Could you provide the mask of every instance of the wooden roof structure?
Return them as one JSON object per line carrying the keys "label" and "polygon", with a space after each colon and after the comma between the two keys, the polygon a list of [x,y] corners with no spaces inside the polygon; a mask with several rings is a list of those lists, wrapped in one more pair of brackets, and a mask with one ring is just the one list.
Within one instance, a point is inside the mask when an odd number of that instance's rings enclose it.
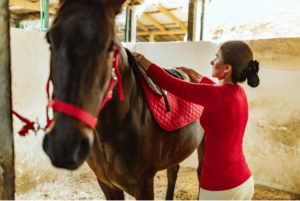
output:
{"label": "wooden roof structure", "polygon": [[[147,9],[139,18],[138,16],[135,23],[134,23],[136,31],[136,40],[139,41],[153,42],[154,41],[160,42],[169,41],[183,41],[185,34],[187,33],[188,15],[183,16],[178,13],[178,9],[174,8],[166,8],[162,6],[155,6],[153,5],[151,9]],[[9,8],[11,12],[11,18],[20,20],[27,15],[36,13],[37,19],[39,19],[37,14],[40,12],[40,0],[9,0]],[[59,7],[59,0],[49,0],[49,12],[50,16],[55,14]],[[117,33],[121,38],[125,37],[126,30],[124,25],[122,25],[117,29]],[[142,0],[126,0],[125,6],[135,4],[140,4]]]}

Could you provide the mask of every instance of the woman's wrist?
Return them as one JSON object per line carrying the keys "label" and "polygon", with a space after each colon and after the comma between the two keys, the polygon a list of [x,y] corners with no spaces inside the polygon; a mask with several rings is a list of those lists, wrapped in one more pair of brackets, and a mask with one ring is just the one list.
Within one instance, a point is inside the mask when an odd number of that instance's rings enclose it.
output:
{"label": "woman's wrist", "polygon": [[150,66],[152,63],[153,62],[151,62],[143,56],[142,56],[138,64],[146,71],[147,71]]}

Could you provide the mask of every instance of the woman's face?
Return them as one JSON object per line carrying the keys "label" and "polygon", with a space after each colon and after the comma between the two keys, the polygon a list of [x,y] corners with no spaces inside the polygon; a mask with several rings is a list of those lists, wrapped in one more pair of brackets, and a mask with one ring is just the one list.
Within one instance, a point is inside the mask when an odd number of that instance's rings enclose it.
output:
{"label": "woman's face", "polygon": [[228,64],[224,64],[223,61],[221,50],[219,49],[216,55],[216,57],[212,62],[211,60],[212,70],[212,77],[215,77],[219,79],[224,79],[226,75],[226,70],[228,66]]}

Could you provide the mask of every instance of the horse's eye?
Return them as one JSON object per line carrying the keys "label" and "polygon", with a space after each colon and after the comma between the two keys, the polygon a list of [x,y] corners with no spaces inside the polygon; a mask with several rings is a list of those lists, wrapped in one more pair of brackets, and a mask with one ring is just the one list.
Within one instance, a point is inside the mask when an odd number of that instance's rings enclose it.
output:
{"label": "horse's eye", "polygon": [[114,51],[115,47],[115,45],[116,44],[112,43],[109,48],[108,50],[109,52]]}

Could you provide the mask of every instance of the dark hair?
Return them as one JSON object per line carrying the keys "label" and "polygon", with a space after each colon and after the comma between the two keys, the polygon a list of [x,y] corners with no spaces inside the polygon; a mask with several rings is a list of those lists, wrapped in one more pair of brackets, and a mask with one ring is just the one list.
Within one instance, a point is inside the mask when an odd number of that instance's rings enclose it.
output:
{"label": "dark hair", "polygon": [[247,78],[247,82],[249,86],[253,87],[257,87],[260,83],[259,78],[257,74],[259,69],[258,63],[257,61],[253,61],[253,53],[250,47],[245,42],[239,41],[229,41],[222,44],[220,48],[224,64],[230,64],[232,67],[232,80],[235,85],[239,82],[244,82]]}

